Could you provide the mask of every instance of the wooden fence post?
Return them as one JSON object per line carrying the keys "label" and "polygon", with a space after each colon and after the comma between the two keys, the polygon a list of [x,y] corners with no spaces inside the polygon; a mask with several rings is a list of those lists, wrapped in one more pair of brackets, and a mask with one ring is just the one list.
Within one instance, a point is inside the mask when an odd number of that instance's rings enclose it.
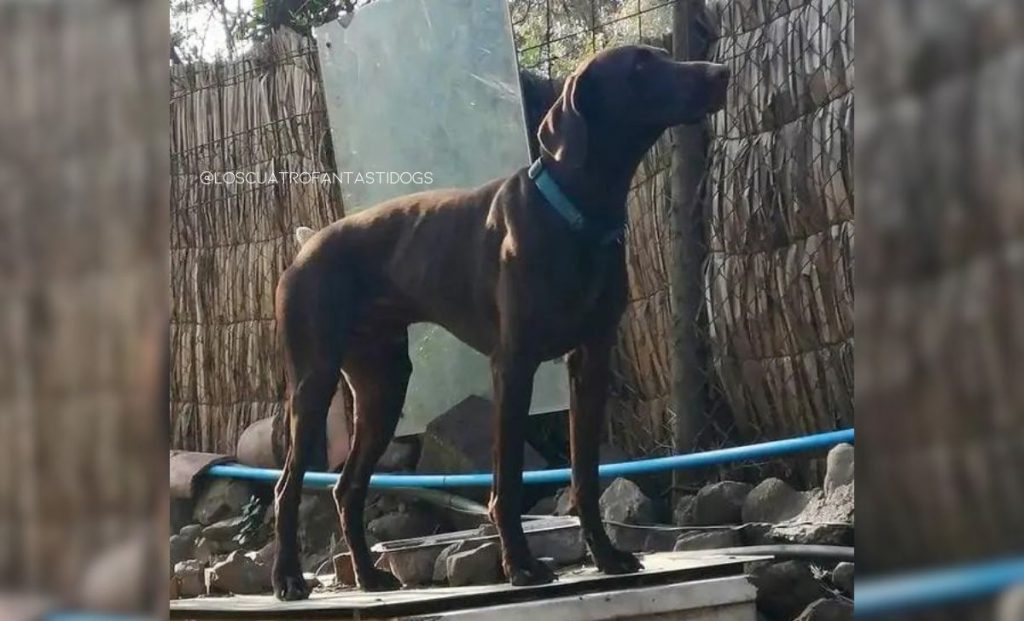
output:
{"label": "wooden fence post", "polygon": [[[698,320],[703,302],[703,272],[706,255],[701,187],[706,168],[706,133],[702,124],[673,127],[670,179],[670,211],[671,289],[673,308],[673,376],[671,402],[674,415],[673,448],[676,453],[692,452],[696,447],[696,440],[706,415],[706,369],[702,342],[705,336]],[[694,23],[702,8],[703,0],[676,0],[673,7],[673,56],[678,60],[698,60],[700,43],[694,40]],[[678,493],[694,487],[700,475],[685,471],[675,471],[673,478],[673,504]]]}

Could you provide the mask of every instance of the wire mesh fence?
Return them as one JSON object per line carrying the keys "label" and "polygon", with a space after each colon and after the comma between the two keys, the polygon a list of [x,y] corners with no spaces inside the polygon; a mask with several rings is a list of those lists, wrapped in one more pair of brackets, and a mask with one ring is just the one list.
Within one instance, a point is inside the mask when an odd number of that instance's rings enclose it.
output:
{"label": "wire mesh fence", "polygon": [[[706,380],[706,408],[681,414],[695,419],[697,433],[690,448],[706,449],[852,426],[853,283],[852,278],[853,218],[852,160],[853,132],[853,2],[848,0],[717,0],[693,5],[686,25],[688,59],[711,59],[729,66],[733,75],[726,109],[714,115],[708,127],[705,180],[701,187],[704,304],[696,317],[678,317],[671,292],[673,263],[679,260],[673,238],[671,182],[672,135],[667,133],[639,166],[630,200],[627,242],[631,294],[616,354],[609,438],[634,456],[662,454],[678,450],[672,393],[675,331],[679,321],[696,322],[702,343],[695,343]],[[613,45],[642,43],[671,48],[678,2],[651,0],[523,0],[510,3],[521,67],[552,78],[563,76],[590,54]],[[796,474],[793,462],[758,468],[752,476]],[[817,468],[800,467],[802,478],[817,479]]]}

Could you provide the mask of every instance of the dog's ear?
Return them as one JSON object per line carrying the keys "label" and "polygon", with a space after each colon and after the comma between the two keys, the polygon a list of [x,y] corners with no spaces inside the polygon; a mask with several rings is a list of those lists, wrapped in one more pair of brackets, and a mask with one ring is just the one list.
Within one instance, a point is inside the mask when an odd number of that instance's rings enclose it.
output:
{"label": "dog's ear", "polygon": [[575,168],[581,167],[584,163],[588,140],[588,132],[586,122],[580,110],[582,79],[582,72],[570,75],[565,81],[562,92],[541,122],[537,135],[541,151],[556,161]]}

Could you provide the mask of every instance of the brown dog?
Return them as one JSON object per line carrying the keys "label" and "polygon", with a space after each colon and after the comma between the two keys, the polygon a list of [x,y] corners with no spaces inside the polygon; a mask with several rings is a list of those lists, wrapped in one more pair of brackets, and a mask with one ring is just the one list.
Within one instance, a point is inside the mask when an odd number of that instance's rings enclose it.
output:
{"label": "brown dog", "polygon": [[534,374],[540,362],[567,354],[572,387],[570,412],[573,497],[591,555],[601,571],[613,574],[638,571],[642,566],[633,555],[614,549],[604,529],[598,507],[598,447],[608,385],[609,355],[626,301],[627,286],[624,250],[620,241],[631,179],[642,157],[667,127],[696,122],[723,105],[729,73],[721,64],[673,62],[663,49],[630,45],[601,52],[579,67],[568,79],[537,133],[543,154],[539,164],[472,190],[429,191],[397,198],[338,221],[313,235],[283,275],[277,288],[276,311],[285,353],[291,444],[276,496],[278,553],[273,572],[275,595],[284,601],[308,597],[298,558],[296,524],[302,479],[307,467],[322,467],[326,413],[342,371],[355,395],[355,425],[352,449],[334,494],[359,585],[368,591],[400,588],[394,576],[373,566],[364,534],[363,507],[372,470],[392,437],[403,406],[410,372],[407,327],[414,322],[434,322],[490,358],[498,422],[490,514],[500,533],[503,571],[514,586],[553,581],[553,572],[531,556],[520,521],[524,434]]}

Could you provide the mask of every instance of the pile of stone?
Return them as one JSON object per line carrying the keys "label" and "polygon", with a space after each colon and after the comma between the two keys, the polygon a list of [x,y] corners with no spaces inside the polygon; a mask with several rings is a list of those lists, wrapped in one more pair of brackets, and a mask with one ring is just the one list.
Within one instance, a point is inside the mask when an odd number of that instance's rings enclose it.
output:
{"label": "pile of stone", "polygon": [[[769,478],[754,486],[743,482],[725,481],[708,484],[695,494],[678,499],[671,513],[671,524],[667,524],[656,502],[649,498],[636,483],[626,479],[614,479],[601,496],[600,507],[611,538],[618,547],[637,553],[707,550],[756,545],[785,544],[807,544],[852,546],[854,539],[854,449],[846,444],[833,448],[828,455],[826,475],[822,488],[799,492],[780,479]],[[763,617],[772,621],[846,619],[852,615],[853,567],[851,563],[834,563],[829,567],[801,561],[751,564],[748,568],[752,581],[758,589],[758,608]],[[545,511],[558,516],[574,512],[567,487],[534,506],[530,513]]]}
{"label": "pile of stone", "polygon": [[[636,482],[623,478],[602,482],[600,510],[614,544],[622,549],[642,554],[671,551],[698,551],[767,544],[853,545],[854,531],[853,446],[840,445],[829,452],[823,488],[799,492],[781,479],[767,479],[756,485],[734,481],[714,482],[668,507],[650,498]],[[187,507],[173,506],[170,554],[172,598],[225,593],[269,593],[274,552],[272,539],[273,507],[255,514],[253,509],[256,490],[245,481],[214,478]],[[379,542],[422,537],[475,527],[478,535],[451,544],[424,545],[414,551],[392,551],[376,555],[377,566],[392,572],[406,586],[490,584],[504,582],[495,531],[483,515],[469,515],[393,496],[371,493],[366,505],[367,537],[371,546]],[[853,565],[787,561],[752,564],[747,569],[758,591],[758,609],[765,620],[780,621],[848,618],[853,590]],[[394,471],[449,472],[483,471],[490,468],[493,427],[471,421],[492,420],[490,402],[472,397],[433,422],[417,443],[399,442],[391,447],[380,468]],[[308,576],[321,575],[333,565],[338,585],[354,585],[350,558],[341,535],[337,512],[329,492],[303,495],[299,519],[300,560]],[[555,570],[590,562],[579,528],[558,528],[528,535],[532,553]],[[575,512],[568,487],[541,499],[527,512],[532,515],[568,516]],[[525,457],[529,468],[545,468],[544,458],[528,447]],[[601,447],[602,462],[625,460],[625,456],[610,447]],[[464,490],[479,500],[486,489]]]}

